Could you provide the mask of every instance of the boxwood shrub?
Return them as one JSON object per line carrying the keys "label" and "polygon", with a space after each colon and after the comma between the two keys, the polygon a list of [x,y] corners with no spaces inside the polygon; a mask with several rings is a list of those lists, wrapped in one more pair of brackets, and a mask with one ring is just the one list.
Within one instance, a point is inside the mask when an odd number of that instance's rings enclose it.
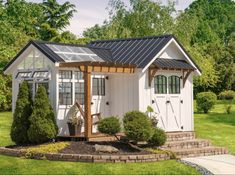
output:
{"label": "boxwood shrub", "polygon": [[117,117],[111,116],[112,117],[105,118],[98,122],[98,131],[105,134],[112,135],[116,135],[119,131],[120,133],[121,128],[119,120]]}
{"label": "boxwood shrub", "polygon": [[148,142],[150,145],[155,146],[161,146],[165,144],[167,137],[165,131],[159,128],[154,128],[153,134],[149,141]]}
{"label": "boxwood shrub", "polygon": [[127,138],[127,139],[131,140],[135,142],[142,141],[148,141],[152,135],[153,127],[152,129],[152,124],[148,116],[144,113],[137,111],[133,111],[125,114],[123,120],[124,132]]}
{"label": "boxwood shrub", "polygon": [[208,113],[209,110],[213,108],[212,107],[215,105],[217,98],[216,94],[213,93],[213,92],[200,92],[202,93],[198,93],[196,97],[197,107],[198,111],[203,111],[204,113]]}
{"label": "boxwood shrub", "polygon": [[235,92],[231,90],[227,90],[222,92],[218,95],[218,99],[223,100],[231,100],[235,99]]}

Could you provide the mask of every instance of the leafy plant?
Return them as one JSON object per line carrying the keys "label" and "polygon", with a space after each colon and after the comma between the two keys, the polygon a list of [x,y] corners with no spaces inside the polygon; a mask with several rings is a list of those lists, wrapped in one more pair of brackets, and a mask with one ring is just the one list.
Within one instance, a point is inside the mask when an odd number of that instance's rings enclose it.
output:
{"label": "leafy plant", "polygon": [[23,82],[20,86],[16,103],[16,107],[14,113],[13,122],[11,128],[11,139],[17,144],[24,144],[29,143],[29,141],[27,133],[28,130],[30,125],[29,120],[30,114],[31,116],[32,111],[31,102],[32,104],[31,95],[29,90],[29,86],[27,81],[23,81]]}
{"label": "leafy plant", "polygon": [[154,128],[153,134],[149,140],[148,143],[153,146],[161,146],[165,144],[167,137],[165,131],[159,128]]}
{"label": "leafy plant", "polygon": [[98,131],[102,133],[110,135],[114,135],[117,139],[118,137],[115,135],[120,132],[121,128],[119,120],[117,117],[111,116],[112,117],[105,118],[98,122]]}
{"label": "leafy plant", "polygon": [[33,105],[33,110],[31,115],[29,119],[30,121],[30,126],[28,131],[28,135],[30,142],[35,143],[42,143],[50,140],[56,137],[58,131],[57,128],[55,121],[55,116],[51,106],[44,86],[39,86],[39,87],[35,96],[35,99]]}
{"label": "leafy plant", "polygon": [[208,113],[209,110],[212,109],[213,106],[215,105],[217,97],[215,96],[217,95],[212,92],[200,92],[202,93],[198,93],[196,97],[197,107],[198,111],[203,111],[204,113]]}
{"label": "leafy plant", "polygon": [[233,100],[235,97],[235,92],[231,90],[226,90],[222,92],[218,95],[218,99],[223,100]]}
{"label": "leafy plant", "polygon": [[153,127],[157,127],[158,121],[157,114],[151,106],[147,106],[146,115],[149,116],[152,123]]}
{"label": "leafy plant", "polygon": [[134,141],[134,142],[143,141],[148,141],[150,138],[152,134],[152,124],[149,118],[146,114],[143,113],[138,111],[133,111],[125,114],[123,119],[124,131],[125,134],[128,139]]}

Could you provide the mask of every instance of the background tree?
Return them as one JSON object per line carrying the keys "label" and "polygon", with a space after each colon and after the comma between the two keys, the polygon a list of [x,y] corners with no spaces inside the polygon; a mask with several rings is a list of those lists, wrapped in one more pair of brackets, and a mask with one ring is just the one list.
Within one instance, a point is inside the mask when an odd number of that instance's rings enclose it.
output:
{"label": "background tree", "polygon": [[29,86],[26,80],[20,86],[18,96],[16,103],[16,107],[15,109],[11,131],[10,136],[11,134],[11,139],[17,144],[24,144],[29,143],[27,132],[29,128],[29,116],[31,115],[32,111],[31,103],[32,105],[31,95],[29,90]]}
{"label": "background tree", "polygon": [[170,16],[173,10],[172,6],[168,7],[161,7],[156,3],[150,0],[130,0],[130,8],[126,7],[123,1],[119,0],[111,0],[109,3],[109,15],[110,13],[109,21],[106,20],[102,26],[96,25],[84,32],[84,36],[93,39],[104,39],[133,37],[137,37],[154,35],[158,35],[168,33],[170,33],[173,25],[173,18]]}
{"label": "background tree", "polygon": [[42,143],[50,140],[56,137],[56,136],[58,132],[58,128],[55,121],[55,116],[51,106],[44,86],[39,86],[39,87],[35,96],[32,113],[30,117],[29,116],[30,126],[28,130],[28,137],[31,143]]}
{"label": "background tree", "polygon": [[[42,31],[42,37],[44,40],[48,40],[54,37],[59,33],[56,33],[60,31],[70,24],[69,20],[73,17],[74,12],[76,12],[75,7],[76,6],[72,4],[68,1],[60,5],[56,0],[44,0],[42,4],[43,8],[43,9],[45,24],[44,23],[41,33]],[[46,33],[49,33],[47,36]]]}

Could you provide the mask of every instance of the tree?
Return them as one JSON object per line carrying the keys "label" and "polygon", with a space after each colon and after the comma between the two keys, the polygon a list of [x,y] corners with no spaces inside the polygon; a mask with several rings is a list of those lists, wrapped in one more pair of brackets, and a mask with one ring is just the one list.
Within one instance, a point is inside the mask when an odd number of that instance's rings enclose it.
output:
{"label": "tree", "polygon": [[[44,0],[42,4],[44,11],[44,16],[45,24],[43,24],[42,31],[41,31],[43,39],[45,40],[49,40],[57,35],[59,31],[60,31],[70,24],[69,20],[74,16],[72,15],[76,12],[75,7],[76,6],[67,1],[61,5],[55,0]],[[50,33],[46,35],[45,36],[46,33]]]}
{"label": "tree", "polygon": [[172,7],[161,7],[156,3],[149,0],[130,0],[130,10],[126,7],[123,1],[119,0],[112,0],[109,5],[111,10],[110,11],[110,20],[105,22],[101,27],[97,25],[91,28],[84,32],[84,36],[93,37],[90,39],[101,39],[105,38],[107,39],[118,38],[137,37],[153,35],[158,35],[166,33],[170,33],[173,25],[173,19],[170,14],[174,11]]}
{"label": "tree", "polygon": [[56,125],[54,112],[53,111],[48,98],[47,95],[46,90],[44,86],[39,86],[39,87],[35,96],[32,113],[30,117],[29,116],[30,126],[28,132],[28,137],[31,143],[42,143],[50,140],[56,137],[58,131],[58,127]]}
{"label": "tree", "polygon": [[29,141],[27,133],[29,126],[29,116],[31,115],[32,111],[31,103],[32,105],[31,95],[29,90],[29,86],[26,80],[20,86],[18,96],[16,103],[16,107],[14,112],[13,121],[11,128],[11,134],[10,132],[11,138],[16,144],[24,144],[29,143]]}

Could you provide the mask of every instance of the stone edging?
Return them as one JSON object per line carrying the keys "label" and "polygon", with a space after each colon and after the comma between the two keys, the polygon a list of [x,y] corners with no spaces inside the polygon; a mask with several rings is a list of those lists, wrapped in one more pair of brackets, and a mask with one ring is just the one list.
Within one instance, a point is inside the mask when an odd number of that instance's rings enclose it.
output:
{"label": "stone edging", "polygon": [[179,162],[192,167],[196,169],[200,174],[205,175],[214,175],[214,174],[210,172],[210,171],[203,167],[191,162],[183,160],[179,160]]}
{"label": "stone edging", "polygon": [[99,162],[106,163],[110,162],[115,163],[124,162],[122,163],[147,162],[154,162],[162,160],[168,160],[170,159],[170,155],[162,153],[163,154],[156,154],[136,155],[94,155],[76,154],[72,154],[52,153],[47,153],[43,154],[39,153],[32,155],[27,155],[27,152],[22,150],[0,147],[0,154],[9,156],[20,157],[26,157],[34,159],[45,159],[55,161],[61,161],[82,162]]}

